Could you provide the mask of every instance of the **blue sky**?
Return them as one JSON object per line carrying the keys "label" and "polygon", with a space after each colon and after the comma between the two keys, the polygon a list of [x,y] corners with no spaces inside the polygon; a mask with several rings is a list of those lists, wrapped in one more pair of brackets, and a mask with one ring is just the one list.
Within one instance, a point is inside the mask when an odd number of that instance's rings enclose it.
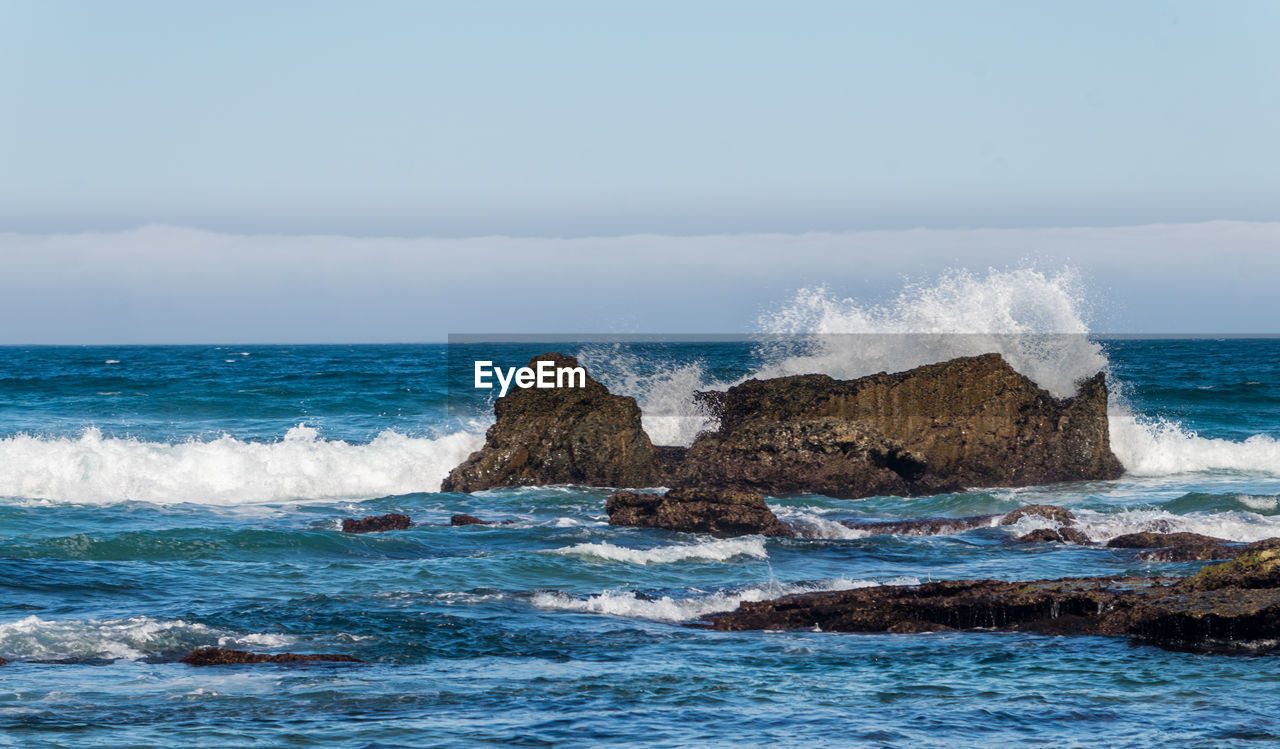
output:
{"label": "blue sky", "polygon": [[[903,282],[964,268],[1073,265],[1086,282],[1100,330],[1159,332],[1276,332],[1280,310],[1272,301],[1280,276],[1280,32],[1280,2],[451,2],[0,2],[0,343],[164,341],[438,340],[451,331],[739,332],[802,285],[827,284],[838,294],[891,296]],[[534,278],[558,303],[533,310],[519,301]],[[59,311],[27,321],[33,307]]]}
{"label": "blue sky", "polygon": [[220,231],[438,236],[760,232],[968,226],[1112,225],[1228,219],[1280,220],[1280,4],[1273,2],[441,2],[0,2],[0,95],[7,113],[0,124],[0,226],[34,232],[118,229],[159,222]]}

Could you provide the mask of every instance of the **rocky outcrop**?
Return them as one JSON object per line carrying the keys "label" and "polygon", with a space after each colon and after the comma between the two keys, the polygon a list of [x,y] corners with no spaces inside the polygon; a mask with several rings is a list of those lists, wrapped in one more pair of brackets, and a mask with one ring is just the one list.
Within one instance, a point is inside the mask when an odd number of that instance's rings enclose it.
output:
{"label": "rocky outcrop", "polygon": [[357,534],[409,529],[412,525],[411,518],[407,515],[395,513],[391,513],[380,516],[368,516],[361,519],[348,518],[343,520],[342,529],[343,533],[357,533]]}
{"label": "rocky outcrop", "polygon": [[680,486],[730,487],[781,495],[811,492],[837,497],[861,497],[879,495],[904,495],[911,492],[912,482],[924,475],[924,461],[893,440],[864,425],[833,417],[779,421],[761,418],[739,424],[736,428],[702,435],[692,444],[671,478]]}
{"label": "rocky outcrop", "polygon": [[1203,652],[1258,652],[1280,648],[1280,549],[1270,548],[1247,553],[1233,561],[1207,567],[1191,578],[1087,578],[1015,582],[976,580],[928,583],[916,586],[889,586],[797,595],[764,602],[743,602],[737,611],[711,617],[707,622],[715,629],[728,631],[762,629],[816,629],[833,632],[918,632],[940,630],[1010,630],[1062,634],[1122,635],[1170,649]]}
{"label": "rocky outcrop", "polygon": [[678,484],[748,488],[778,494],[813,491],[840,497],[858,497],[881,493],[920,495],[977,486],[1022,486],[1075,480],[1116,478],[1124,471],[1109,447],[1106,383],[1102,373],[1082,383],[1076,396],[1059,400],[1010,367],[998,354],[961,358],[902,372],[842,381],[820,374],[743,382],[717,397],[704,396],[705,405],[720,414],[720,429],[697,438],[675,475]]}
{"label": "rocky outcrop", "polygon": [[[842,381],[820,374],[747,381],[721,393],[697,394],[704,408],[720,416],[719,429],[700,435],[689,448],[653,446],[641,426],[640,411],[633,398],[614,395],[588,375],[585,387],[517,388],[495,402],[496,423],[487,432],[485,445],[449,474],[441,490],[467,492],[498,487],[569,484],[626,488],[661,485],[754,491],[777,496],[807,492],[849,498],[883,495],[917,496],[978,486],[1022,486],[1072,480],[1117,478],[1123,470],[1109,447],[1106,383],[1102,373],[1082,383],[1076,396],[1059,400],[1010,367],[998,354],[989,354],[925,366],[905,372]],[[556,368],[580,366],[572,357],[547,353],[529,362],[550,361]]]}
{"label": "rocky outcrop", "polygon": [[[584,387],[536,388],[515,388],[495,401],[496,423],[488,430],[484,446],[451,471],[442,486],[442,491],[471,492],[492,488],[560,484],[618,487],[640,487],[657,485],[656,450],[641,426],[641,412],[633,398],[609,394],[609,390],[588,375]],[[539,361],[551,361],[556,368],[580,366],[575,358],[553,353],[535,357],[528,364],[534,369]]]}
{"label": "rocky outcrop", "polygon": [[999,525],[1013,525],[1024,517],[1041,517],[1065,525],[1073,524],[1076,516],[1070,511],[1059,506],[1040,504],[1024,505],[1008,513],[1000,521]]}
{"label": "rocky outcrop", "polygon": [[624,491],[614,493],[608,498],[606,507],[611,525],[646,527],[723,536],[735,536],[757,534],[769,536],[793,536],[793,532],[776,517],[758,493],[732,490],[707,490],[686,488],[672,490],[665,495],[637,493]]}
{"label": "rocky outcrop", "polygon": [[450,519],[450,526],[481,525],[492,525],[493,521],[488,521],[472,515],[466,514],[453,514]]}
{"label": "rocky outcrop", "polygon": [[245,664],[274,663],[329,662],[339,662],[362,663],[359,659],[347,655],[333,654],[298,654],[292,653],[266,654],[212,647],[194,650],[182,658],[180,662],[193,666],[236,665]]}

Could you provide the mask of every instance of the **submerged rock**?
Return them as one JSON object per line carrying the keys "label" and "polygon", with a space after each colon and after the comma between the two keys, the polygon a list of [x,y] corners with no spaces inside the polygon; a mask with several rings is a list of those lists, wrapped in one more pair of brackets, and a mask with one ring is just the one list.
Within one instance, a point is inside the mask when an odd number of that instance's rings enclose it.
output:
{"label": "submerged rock", "polygon": [[990,515],[956,518],[916,518],[903,520],[871,522],[839,521],[844,526],[873,535],[898,535],[919,536],[946,535],[960,533],[977,528],[990,526],[997,516]]}
{"label": "submerged rock", "polygon": [[1130,548],[1154,550],[1142,553],[1139,557],[1147,561],[1181,561],[1227,559],[1236,556],[1236,552],[1231,548],[1226,540],[1195,533],[1181,532],[1165,533],[1141,532],[1117,536],[1106,543],[1107,548]]}
{"label": "submerged rock", "polygon": [[[471,492],[492,488],[562,484],[619,487],[653,486],[658,473],[656,450],[642,428],[640,410],[634,398],[610,394],[606,387],[587,375],[584,387],[536,388],[515,388],[494,402],[496,422],[487,432],[485,445],[452,470],[442,485],[442,491]],[[532,358],[528,366],[535,369],[539,361],[551,361],[556,368],[580,366],[575,358],[553,353]]]}
{"label": "submerged rock", "polygon": [[293,653],[273,654],[266,654],[212,647],[194,650],[182,658],[180,662],[193,666],[234,665],[243,664],[316,662],[346,662],[359,663],[364,662],[351,656],[338,654],[297,654]]}
{"label": "submerged rock", "polygon": [[769,536],[793,536],[793,531],[781,522],[757,493],[732,490],[706,490],[685,488],[671,490],[665,495],[637,493],[624,491],[615,493],[608,498],[606,506],[611,525],[646,527],[723,536],[735,536],[757,534]]}
{"label": "submerged rock", "polygon": [[380,516],[370,516],[360,519],[347,518],[343,520],[342,533],[367,533],[409,529],[412,524],[410,517],[404,514],[391,513]]}
{"label": "submerged rock", "polygon": [[714,615],[706,621],[715,629],[728,631],[762,629],[815,629],[833,632],[918,632],[947,629],[964,630],[1010,630],[1062,634],[1122,635],[1169,649],[1203,652],[1259,652],[1280,648],[1280,548],[1253,551],[1233,561],[1207,567],[1192,578],[1085,578],[1018,582],[971,580],[929,583],[913,586],[888,586],[790,596],[764,602],[743,602],[735,612]]}
{"label": "submerged rock", "polygon": [[480,525],[492,525],[493,521],[488,521],[469,514],[453,514],[450,519],[450,526]]}

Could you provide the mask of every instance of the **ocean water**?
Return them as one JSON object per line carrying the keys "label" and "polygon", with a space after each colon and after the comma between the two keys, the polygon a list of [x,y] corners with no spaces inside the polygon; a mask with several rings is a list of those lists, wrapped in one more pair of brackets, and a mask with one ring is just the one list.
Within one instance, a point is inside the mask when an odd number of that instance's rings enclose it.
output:
{"label": "ocean water", "polygon": [[[559,487],[439,494],[443,475],[481,443],[490,412],[484,395],[449,387],[445,345],[344,346],[0,347],[0,658],[0,745],[11,746],[803,746],[1242,746],[1280,739],[1277,658],[1179,654],[1105,637],[1069,638],[1010,633],[846,634],[815,632],[718,633],[692,626],[704,615],[791,592],[958,578],[1025,579],[1079,575],[1188,573],[1198,565],[1139,562],[1134,551],[1013,542],[1042,519],[934,537],[862,536],[833,520],[982,515],[1041,501],[1070,507],[1095,541],[1138,530],[1188,530],[1243,541],[1280,535],[1280,339],[1114,339],[1089,335],[1069,280],[1028,274],[958,275],[875,308],[810,289],[759,321],[761,332],[817,335],[782,352],[773,343],[561,344],[615,390],[638,397],[657,442],[685,443],[707,422],[687,403],[691,390],[760,375],[817,370],[844,377],[992,348],[1052,391],[1101,366],[1112,375],[1112,442],[1129,473],[1117,481],[851,501],[812,496],[768,499],[807,538],[721,538],[607,526],[604,489]],[[345,652],[368,663],[191,668],[175,659],[206,644],[269,652]],[[406,531],[366,535],[338,533],[341,517],[409,513],[418,525]],[[453,528],[447,518],[459,511],[511,524]],[[549,348],[530,342],[496,351],[512,360]],[[1049,344],[1025,337],[1038,331],[1070,334]]]}

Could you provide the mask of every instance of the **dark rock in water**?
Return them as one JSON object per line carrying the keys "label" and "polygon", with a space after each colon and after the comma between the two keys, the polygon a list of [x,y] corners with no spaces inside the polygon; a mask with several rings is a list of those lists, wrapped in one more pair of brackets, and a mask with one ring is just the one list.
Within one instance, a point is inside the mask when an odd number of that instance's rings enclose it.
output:
{"label": "dark rock in water", "polygon": [[[1023,486],[1064,481],[1118,478],[1124,470],[1110,449],[1105,377],[1100,373],[1082,383],[1076,396],[1059,400],[1013,369],[996,353],[924,366],[906,372],[839,381],[822,374],[745,381],[707,402],[720,404],[720,430],[698,437],[676,475],[682,485],[749,487],[771,493],[818,491],[844,497],[866,496],[881,492],[917,495],[977,486]],[[834,432],[835,423],[857,428],[857,432]]]}
{"label": "dark rock in water", "polygon": [[392,513],[380,516],[369,516],[358,520],[350,518],[343,520],[342,531],[346,533],[366,533],[408,529],[412,525],[411,518],[403,514]]}
{"label": "dark rock in water", "polygon": [[1106,546],[1110,548],[1132,548],[1154,550],[1142,553],[1139,557],[1147,561],[1182,561],[1227,559],[1237,556],[1238,552],[1225,540],[1194,533],[1182,532],[1164,533],[1141,532],[1118,536],[1107,542]]}
{"label": "dark rock in water", "polygon": [[922,536],[955,534],[981,527],[990,526],[997,516],[989,515],[958,518],[917,518],[895,521],[871,522],[837,521],[852,529],[866,532],[871,535],[897,535]]}
{"label": "dark rock in water", "polygon": [[2,657],[0,657],[0,666],[2,666],[7,665],[8,661]]}
{"label": "dark rock in water", "polygon": [[624,491],[615,493],[608,498],[606,508],[612,525],[648,527],[721,536],[735,536],[757,534],[772,536],[793,536],[793,532],[776,517],[758,493],[730,490],[707,490],[683,488],[672,490],[665,495],[635,493]]}
{"label": "dark rock in water", "polygon": [[902,495],[910,492],[911,482],[923,474],[924,462],[895,441],[866,426],[834,417],[780,421],[758,419],[739,424],[734,430],[708,433],[700,436],[689,449],[673,476],[676,485],[726,487],[780,494],[814,492],[836,497],[859,497],[879,495]]}
{"label": "dark rock in water", "polygon": [[919,632],[943,629],[1019,630],[1056,634],[1123,635],[1166,648],[1199,652],[1259,652],[1280,648],[1280,549],[1270,548],[1245,554],[1237,560],[1207,567],[1193,578],[1088,578],[1015,582],[976,580],[929,583],[916,586],[888,586],[790,596],[770,601],[742,603],[736,612],[711,616],[708,623],[717,630],[802,629],[849,632]]}
{"label": "dark rock in water", "polygon": [[450,526],[481,525],[492,525],[493,521],[487,521],[472,515],[466,514],[453,514],[450,519]]}
{"label": "dark rock in water", "polygon": [[[452,471],[442,484],[442,491],[472,492],[490,488],[563,484],[621,487],[653,486],[657,477],[657,456],[648,435],[642,430],[640,409],[633,398],[610,394],[606,387],[588,376],[584,387],[536,388],[515,388],[495,401],[496,422],[487,432],[485,445]],[[528,365],[534,369],[539,361],[551,361],[556,368],[580,366],[575,358],[553,353],[534,357]]]}
{"label": "dark rock in water", "polygon": [[1256,548],[1240,555],[1234,560],[1202,568],[1196,575],[1186,580],[1183,585],[1186,589],[1194,591],[1217,591],[1227,589],[1273,589],[1280,588],[1280,548],[1272,546],[1268,548]]}
{"label": "dark rock in water", "polygon": [[1075,522],[1075,514],[1064,508],[1052,505],[1033,504],[1021,507],[1006,514],[1000,521],[999,525],[1010,525],[1014,524],[1023,517],[1032,516],[1043,517],[1065,525]]}
{"label": "dark rock in water", "polygon": [[180,662],[193,666],[234,665],[243,664],[274,663],[325,662],[341,662],[362,663],[359,659],[347,655],[333,654],[297,654],[293,653],[273,654],[265,654],[211,647],[194,650],[182,658]]}
{"label": "dark rock in water", "polygon": [[1021,542],[1055,542],[1079,545],[1089,545],[1093,542],[1082,531],[1070,526],[1065,526],[1057,529],[1045,528],[1038,529],[1017,538]]}

